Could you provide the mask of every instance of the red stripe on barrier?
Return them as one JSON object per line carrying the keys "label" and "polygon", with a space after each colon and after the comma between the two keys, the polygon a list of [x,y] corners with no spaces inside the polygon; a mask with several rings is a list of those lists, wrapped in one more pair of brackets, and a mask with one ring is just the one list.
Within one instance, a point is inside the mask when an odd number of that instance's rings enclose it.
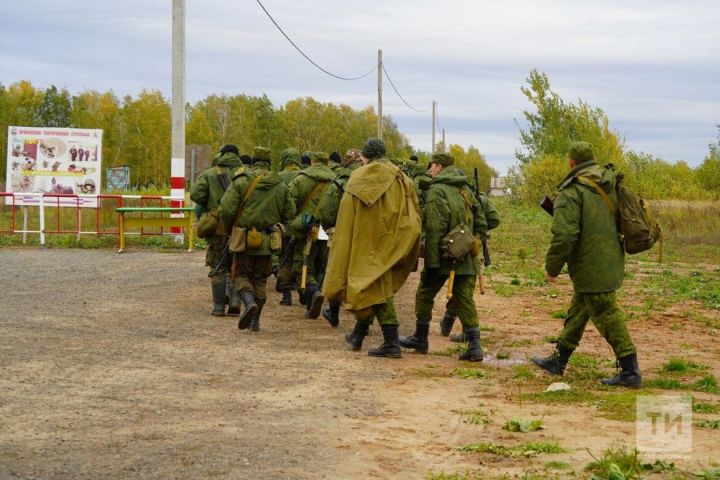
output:
{"label": "red stripe on barrier", "polygon": [[185,185],[185,178],[183,177],[171,177],[170,182],[171,189],[183,189],[184,191]]}

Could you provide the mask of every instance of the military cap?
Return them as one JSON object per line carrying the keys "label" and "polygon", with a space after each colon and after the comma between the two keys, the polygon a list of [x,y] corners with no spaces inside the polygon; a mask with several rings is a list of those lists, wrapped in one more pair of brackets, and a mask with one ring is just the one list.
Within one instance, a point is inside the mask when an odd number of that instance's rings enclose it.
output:
{"label": "military cap", "polygon": [[324,164],[328,164],[329,160],[329,155],[325,152],[314,152],[314,159],[319,162]]}
{"label": "military cap", "polygon": [[259,161],[263,162],[271,162],[270,153],[270,149],[262,147],[255,147],[254,150],[252,159],[254,163]]}
{"label": "military cap", "polygon": [[431,158],[429,164],[436,163],[446,167],[454,164],[454,158],[452,155],[445,153],[434,153]]}
{"label": "military cap", "polygon": [[594,155],[592,146],[589,142],[583,141],[575,141],[570,144],[568,150],[568,154],[569,158],[578,163],[582,163],[594,160]]}
{"label": "military cap", "polygon": [[370,159],[375,159],[380,158],[384,156],[386,152],[385,146],[382,140],[376,137],[370,137],[362,148],[362,154],[365,158]]}
{"label": "military cap", "polygon": [[329,158],[330,160],[335,162],[340,163],[342,159],[341,158],[339,153],[335,151],[334,151],[330,153]]}
{"label": "military cap", "polygon": [[237,146],[232,144],[226,144],[221,148],[220,153],[221,155],[227,153],[234,153],[238,155],[239,155],[239,151]]}
{"label": "military cap", "polygon": [[246,165],[251,165],[252,163],[252,159],[249,154],[244,154],[240,156],[240,158],[241,162]]}
{"label": "military cap", "polygon": [[410,155],[410,160],[414,162],[418,162],[419,160],[418,156],[416,155],[412,155],[411,157]]}
{"label": "military cap", "polygon": [[346,153],[341,163],[342,167],[346,167],[360,161],[361,154],[360,150],[356,149],[349,149]]}
{"label": "military cap", "polygon": [[313,152],[309,151],[306,151],[302,153],[301,157],[301,161],[303,164],[310,165],[311,161],[314,156]]}

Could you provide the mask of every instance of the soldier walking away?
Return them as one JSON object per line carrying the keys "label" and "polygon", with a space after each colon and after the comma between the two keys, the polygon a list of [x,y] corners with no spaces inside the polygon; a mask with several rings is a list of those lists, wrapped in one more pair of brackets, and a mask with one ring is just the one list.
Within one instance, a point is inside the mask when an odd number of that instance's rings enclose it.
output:
{"label": "soldier walking away", "polygon": [[[292,300],[291,292],[299,287],[294,280],[293,263],[295,242],[293,238],[286,234],[283,240],[283,251],[278,260],[278,264],[273,266],[277,272],[276,290],[282,293],[282,298],[279,303],[286,306],[292,306]],[[287,148],[281,152],[280,159],[280,170],[279,175],[287,186],[302,170],[302,166],[300,156],[298,152],[295,148]]]}
{"label": "soldier walking away", "polygon": [[[450,336],[451,342],[464,343],[467,339],[464,332],[451,335],[452,330],[457,316],[454,299],[450,299],[446,307],[446,311],[440,323],[440,332],[442,336]],[[479,186],[475,184],[475,197],[480,206],[480,210],[483,212],[487,225],[488,232],[498,227],[500,223],[500,216],[491,199],[479,191]],[[484,265],[489,265],[489,258],[484,258],[487,253],[483,250],[483,257],[475,257],[476,267],[478,273],[478,277],[482,282],[483,268]],[[486,246],[488,241],[488,235],[485,235],[481,240]]]}
{"label": "soldier walking away", "polygon": [[253,156],[253,169],[245,170],[234,176],[232,184],[221,200],[221,219],[227,231],[232,233],[230,244],[232,252],[232,261],[231,274],[234,288],[238,293],[244,308],[239,319],[238,328],[245,329],[249,326],[252,331],[258,331],[260,326],[260,316],[266,300],[266,288],[267,278],[272,272],[271,256],[280,252],[282,241],[282,231],[281,224],[287,223],[295,214],[295,207],[289,195],[288,188],[276,172],[270,172],[270,149],[256,147]]}
{"label": "soldier walking away", "polygon": [[[217,156],[216,164],[204,171],[193,185],[190,194],[191,199],[197,204],[195,215],[199,218],[202,213],[211,211],[219,207],[222,197],[229,186],[236,171],[241,165],[238,149],[235,145],[224,145]],[[239,297],[233,294],[229,279],[231,260],[231,256],[227,250],[228,236],[220,221],[215,234],[206,239],[208,247],[205,264],[211,268],[209,275],[211,286],[213,305],[211,314],[215,316],[225,316],[225,304],[230,303],[228,314],[239,314]]]}
{"label": "soldier walking away", "polygon": [[[340,201],[345,191],[345,188],[352,172],[362,166],[360,149],[349,149],[338,167],[335,171],[336,176],[326,191],[321,202],[320,213],[323,228],[327,233],[329,238],[328,243],[328,250],[332,249],[332,241],[340,205]],[[339,313],[341,302],[339,299],[333,299],[328,302],[330,306],[322,310],[324,318],[329,322],[332,327],[339,327]]]}
{"label": "soldier walking away", "polygon": [[[433,179],[427,192],[426,204],[423,210],[424,266],[415,300],[416,327],[414,335],[400,338],[401,346],[427,354],[429,346],[428,336],[435,296],[447,281],[452,282],[448,287],[468,341],[468,349],[459,356],[460,360],[483,361],[483,353],[480,343],[480,333],[474,294],[478,263],[474,258],[480,253],[479,240],[488,233],[484,212],[473,194],[466,177],[454,164],[454,157],[445,153],[435,153],[430,160],[430,172]],[[475,239],[463,256],[455,258],[446,250],[446,238],[459,228],[466,228]]]}
{"label": "soldier walking away", "polygon": [[323,261],[326,242],[318,240],[318,227],[320,223],[320,204],[323,194],[335,176],[328,166],[328,155],[323,152],[315,152],[311,161],[311,166],[299,173],[290,183],[288,187],[293,201],[296,207],[296,217],[288,224],[287,231],[295,240],[293,271],[295,275],[295,281],[300,287],[300,294],[306,307],[306,318],[318,318],[324,299],[320,287],[324,268]]}
{"label": "soldier walking away", "polygon": [[552,375],[562,375],[570,357],[582,338],[587,323],[590,319],[612,348],[622,370],[614,377],[601,380],[606,385],[640,388],[641,384],[641,373],[639,369],[636,350],[616,302],[616,290],[621,287],[624,276],[624,251],[619,234],[616,219],[597,190],[602,189],[612,204],[617,205],[616,176],[613,165],[602,167],[596,163],[591,145],[587,142],[580,141],[571,143],[568,153],[570,171],[559,186],[553,209],[552,240],[546,256],[545,270],[547,282],[554,282],[566,263],[573,284],[574,292],[564,325],[558,339],[555,351],[547,357],[533,357],[532,362]]}
{"label": "soldier walking away", "polygon": [[326,298],[341,300],[356,317],[355,329],[344,337],[354,350],[359,351],[374,317],[382,327],[384,340],[382,345],[367,352],[371,356],[401,358],[401,352],[398,340],[398,322],[393,301],[394,294],[401,288],[411,271],[415,269],[419,251],[421,226],[418,202],[411,182],[398,168],[385,158],[385,146],[379,138],[370,138],[362,149],[363,161],[368,163],[354,171],[346,185],[340,204],[323,290]]}

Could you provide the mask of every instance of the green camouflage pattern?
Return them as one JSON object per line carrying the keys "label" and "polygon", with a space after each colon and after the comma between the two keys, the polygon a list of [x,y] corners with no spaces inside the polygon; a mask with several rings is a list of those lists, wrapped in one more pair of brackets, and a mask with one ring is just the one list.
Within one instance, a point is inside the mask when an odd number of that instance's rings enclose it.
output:
{"label": "green camouflage pattern", "polygon": [[319,214],[321,218],[321,223],[324,229],[328,229],[334,227],[336,223],[341,199],[346,185],[351,175],[352,171],[362,166],[362,163],[353,163],[346,167],[339,166],[335,171],[336,176],[326,190],[321,201]]}
{"label": "green camouflage pattern", "polygon": [[484,215],[487,225],[487,230],[489,231],[494,229],[498,227],[500,223],[500,216],[495,206],[488,196],[482,193],[479,193],[477,200]]}
{"label": "green camouflage pattern", "polygon": [[[477,238],[487,235],[487,224],[484,213],[481,208],[467,182],[466,176],[455,166],[449,166],[444,168],[433,179],[427,192],[426,203],[422,213],[423,219],[424,249],[424,270],[435,269],[438,275],[448,275],[452,267],[452,260],[442,257],[441,241],[447,233],[461,223],[465,223]],[[468,254],[464,259],[455,265],[456,275],[477,275],[476,261]],[[466,205],[466,200],[472,203],[470,209]],[[461,189],[466,195],[461,194]]]}
{"label": "green camouflage pattern", "polygon": [[[458,316],[464,328],[476,327],[479,325],[474,297],[475,286],[477,277],[473,275],[456,275],[453,282],[452,299],[448,302],[447,310],[453,314]],[[415,305],[415,313],[417,322],[423,324],[429,324],[432,318],[432,311],[436,295],[443,287],[448,279],[448,275],[430,275],[426,272],[422,272],[420,279],[420,283],[416,292]]]}
{"label": "green camouflage pattern", "polygon": [[[232,259],[231,260],[232,255],[228,252],[223,256],[223,252],[226,244],[227,237],[221,236],[214,236],[206,241],[208,246],[207,250],[205,263],[210,269],[208,276],[209,278],[220,277],[224,278],[227,273],[229,273]],[[216,271],[214,271],[216,267],[218,267]]]}
{"label": "green camouflage pattern", "polygon": [[[218,207],[225,192],[218,179],[218,174],[217,170],[214,166],[205,170],[198,178],[193,185],[190,193],[190,197],[195,203],[204,207],[204,210],[208,211]],[[220,156],[217,165],[226,176],[229,187],[237,169],[242,166],[239,156],[234,153],[227,153]]]}
{"label": "green camouflage pattern", "polygon": [[[327,241],[316,241],[312,243],[308,256],[307,262],[306,287],[310,285],[321,286],[327,259]],[[303,266],[305,240],[301,241],[296,241],[295,247],[293,251],[293,258],[292,267],[295,284],[301,285],[302,266]]]}
{"label": "green camouflage pattern", "polygon": [[[301,207],[305,200],[319,182],[324,182],[328,184],[334,179],[335,175],[327,165],[322,163],[316,163],[302,171],[292,180],[288,186],[289,192],[298,217],[305,212],[314,213],[323,196],[323,192],[319,192],[313,196],[310,200],[304,207],[303,211],[297,211]],[[287,233],[299,240],[304,240],[306,236],[305,232],[298,231],[288,224]],[[319,211],[316,216],[319,217]]]}
{"label": "green camouflage pattern", "polygon": [[234,279],[233,286],[242,296],[242,293],[248,291],[252,293],[258,306],[262,309],[266,301],[266,291],[267,279],[272,272],[271,256],[257,256],[240,253],[234,253],[234,260],[236,263],[236,276]]}
{"label": "green camouflage pattern", "polygon": [[587,323],[590,318],[596,328],[611,346],[617,358],[622,358],[637,351],[628,332],[626,324],[617,305],[615,292],[595,293],[585,293],[575,292],[565,320],[564,327],[559,336],[558,343],[567,349],[574,350],[579,344],[584,332]]}
{"label": "green camouflage pattern", "polygon": [[280,157],[279,174],[282,180],[288,185],[297,175],[302,169],[302,165],[298,151],[293,148],[289,148],[282,151]]}
{"label": "green camouflage pattern", "polygon": [[393,297],[387,299],[386,303],[372,305],[372,306],[364,310],[355,313],[356,319],[358,322],[370,325],[373,323],[374,319],[377,319],[379,325],[382,326],[389,325],[387,326],[399,325]]}
{"label": "green camouflage pattern", "polygon": [[622,285],[624,274],[624,251],[619,237],[615,219],[601,197],[592,186],[579,183],[577,176],[581,175],[590,178],[606,191],[612,202],[617,203],[615,172],[610,168],[602,167],[592,160],[579,165],[572,169],[559,186],[559,191],[554,203],[551,245],[546,255],[546,271],[553,276],[558,276],[566,262],[575,292],[586,293],[608,292],[617,290]]}

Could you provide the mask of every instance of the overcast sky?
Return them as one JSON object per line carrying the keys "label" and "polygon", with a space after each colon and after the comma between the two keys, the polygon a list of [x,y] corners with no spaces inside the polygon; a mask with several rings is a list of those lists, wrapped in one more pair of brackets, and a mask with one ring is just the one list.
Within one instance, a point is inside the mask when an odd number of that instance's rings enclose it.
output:
{"label": "overcast sky", "polygon": [[[492,166],[504,173],[519,147],[517,121],[522,124],[522,111],[531,107],[520,91],[533,67],[547,74],[553,88],[567,103],[581,99],[607,112],[611,128],[624,137],[629,148],[671,161],[684,160],[694,166],[701,162],[717,135],[716,123],[720,123],[720,1],[606,0],[602,1],[472,0],[427,1],[423,0],[261,0],[292,40],[322,67],[340,76],[361,76],[376,65],[378,48],[382,48],[385,67],[404,98],[416,109],[427,109],[437,100],[440,126],[446,129],[447,142],[477,146]],[[0,9],[0,82],[6,85],[25,79],[40,87],[67,87],[73,94],[89,89],[135,95],[143,88],[158,89],[171,98],[171,0],[32,0],[2,2]],[[318,101],[348,104],[357,109],[377,104],[376,74],[357,81],[339,81],[321,72],[300,56],[270,22],[255,0],[186,0],[187,101],[194,102],[210,94],[267,94],[276,106],[296,97],[312,96]],[[392,117],[416,148],[431,149],[431,113],[417,113],[404,105],[385,80],[383,113]]]}

